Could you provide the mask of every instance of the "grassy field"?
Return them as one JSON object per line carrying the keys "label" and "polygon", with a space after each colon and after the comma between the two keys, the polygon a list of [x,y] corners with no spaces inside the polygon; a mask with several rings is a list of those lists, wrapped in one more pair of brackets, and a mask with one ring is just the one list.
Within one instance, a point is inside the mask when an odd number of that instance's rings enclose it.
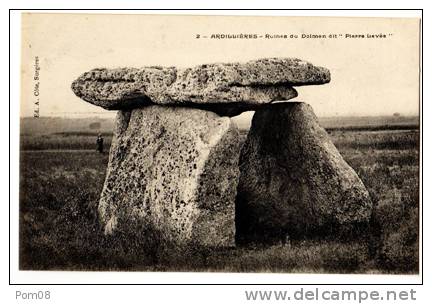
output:
{"label": "grassy field", "polygon": [[[369,232],[364,238],[342,241],[327,239],[307,239],[269,246],[257,244],[228,249],[213,250],[193,247],[181,248],[168,245],[159,247],[159,239],[146,240],[146,245],[138,249],[125,242],[116,243],[104,236],[98,222],[97,211],[98,200],[103,184],[109,154],[94,153],[94,134],[81,132],[46,135],[24,135],[21,139],[20,200],[20,269],[124,270],[262,272],[325,272],[348,273],[414,273],[418,272],[419,174],[419,130],[403,127],[407,130],[378,128],[357,130],[329,129],[330,135],[347,162],[356,170],[368,189],[374,202],[373,218]],[[105,144],[109,148],[110,136],[106,133]]]}

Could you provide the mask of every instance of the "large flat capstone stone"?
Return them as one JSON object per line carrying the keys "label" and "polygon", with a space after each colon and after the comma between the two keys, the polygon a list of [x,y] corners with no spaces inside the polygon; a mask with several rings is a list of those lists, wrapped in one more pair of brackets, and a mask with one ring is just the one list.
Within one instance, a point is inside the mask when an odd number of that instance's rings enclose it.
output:
{"label": "large flat capstone stone", "polygon": [[136,223],[148,224],[164,234],[164,238],[180,243],[192,242],[206,246],[233,246],[235,241],[235,196],[239,176],[238,161],[240,149],[238,130],[228,117],[220,117],[211,112],[195,109],[165,107],[161,106],[149,106],[131,111],[118,111],[113,140],[110,152],[107,174],[100,200],[99,207],[100,218],[105,227],[105,234],[114,234],[118,231],[133,230]]}
{"label": "large flat capstone stone", "polygon": [[[232,116],[248,110],[253,110],[255,106],[278,100],[288,100],[296,97],[297,93],[293,86],[324,84],[330,82],[330,74],[329,70],[295,58],[269,58],[250,61],[245,63],[227,63],[205,64],[190,68],[161,67],[128,68],[108,69],[104,68],[94,69],[82,75],[72,83],[72,89],[77,96],[90,103],[110,110],[117,109],[130,109],[137,108],[150,104],[174,105],[207,109],[223,115]],[[225,104],[219,108],[218,104]]]}
{"label": "large flat capstone stone", "polygon": [[265,241],[273,238],[280,239],[304,236],[311,231],[313,235],[324,234],[331,234],[332,229],[336,227],[361,225],[368,222],[371,215],[372,206],[368,192],[357,174],[344,160],[325,131],[319,124],[311,107],[304,103],[282,103],[269,105],[255,113],[250,131],[241,152],[240,161],[240,176],[236,209],[237,234],[240,241]]}

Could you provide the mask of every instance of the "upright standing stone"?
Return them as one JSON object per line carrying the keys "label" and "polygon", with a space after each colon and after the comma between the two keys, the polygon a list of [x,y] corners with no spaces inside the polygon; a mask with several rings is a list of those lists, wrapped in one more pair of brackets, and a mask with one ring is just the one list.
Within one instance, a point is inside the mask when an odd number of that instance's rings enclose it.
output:
{"label": "upright standing stone", "polygon": [[278,238],[305,234],[309,231],[328,233],[324,228],[336,225],[349,225],[366,222],[370,219],[372,205],[367,191],[356,173],[344,160],[323,128],[319,126],[317,119],[310,106],[303,103],[282,103],[270,105],[256,112],[252,121],[252,125],[240,157],[240,175],[236,211],[237,231],[239,240]]}
{"label": "upright standing stone", "polygon": [[167,238],[178,243],[187,243],[191,241],[206,246],[233,246],[235,239],[234,209],[236,190],[239,175],[238,160],[240,147],[238,130],[229,118],[218,116],[211,112],[193,109],[157,106],[149,106],[131,111],[122,111],[118,113],[107,173],[99,205],[99,213],[107,234],[113,234],[119,229],[134,229],[134,222],[148,223],[164,233]]}

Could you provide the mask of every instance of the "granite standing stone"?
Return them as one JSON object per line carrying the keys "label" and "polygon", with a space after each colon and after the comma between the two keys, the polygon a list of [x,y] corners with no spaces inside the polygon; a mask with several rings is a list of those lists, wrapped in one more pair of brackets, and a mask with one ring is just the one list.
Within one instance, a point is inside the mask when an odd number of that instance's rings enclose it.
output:
{"label": "granite standing stone", "polygon": [[178,108],[158,106],[149,106],[131,111],[119,111],[110,152],[107,174],[99,204],[99,212],[106,234],[114,234],[125,229],[133,232],[135,223],[147,223],[163,232],[166,238],[175,242],[186,244],[191,241],[204,246],[234,246],[235,226],[234,222],[236,189],[239,175],[238,162],[240,147],[238,130],[229,118],[220,117],[211,112],[195,109]]}
{"label": "granite standing stone", "polygon": [[325,131],[319,124],[311,107],[304,103],[281,103],[268,106],[256,112],[253,118],[251,128],[241,152],[240,161],[240,178],[238,188],[236,219],[238,239],[243,241],[258,240],[267,240],[272,238],[299,237],[313,231],[315,235],[332,233],[326,228],[338,226],[346,226],[367,223],[371,215],[372,204],[367,191],[357,174],[344,160]]}

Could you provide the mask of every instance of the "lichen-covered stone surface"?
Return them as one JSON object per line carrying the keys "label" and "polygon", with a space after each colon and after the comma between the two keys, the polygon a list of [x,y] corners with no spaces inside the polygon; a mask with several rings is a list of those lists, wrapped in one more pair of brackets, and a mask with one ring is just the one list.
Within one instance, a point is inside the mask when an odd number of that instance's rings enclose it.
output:
{"label": "lichen-covered stone surface", "polygon": [[233,107],[237,112],[236,104],[243,104],[242,110],[248,110],[244,105],[259,105],[275,101],[288,100],[296,97],[297,93],[293,86],[324,84],[330,82],[330,73],[328,69],[315,66],[302,60],[290,58],[271,58],[250,61],[245,63],[221,63],[200,65],[192,68],[156,67],[105,69],[106,68],[95,69],[85,73],[72,83],[72,89],[77,96],[95,105],[108,109],[129,109],[138,108],[152,103],[156,104],[188,106],[199,104],[209,105],[209,111],[216,104],[225,104],[228,109],[226,114],[219,108],[219,114],[229,116]]}
{"label": "lichen-covered stone surface", "polygon": [[238,162],[240,147],[238,130],[230,119],[207,111],[173,107],[149,106],[131,111],[119,111],[117,118],[106,177],[99,205],[100,218],[105,227],[105,234],[115,234],[122,231],[135,229],[137,223],[143,223],[156,228],[163,233],[164,237],[177,243],[193,242],[205,246],[233,246],[235,235],[235,197],[239,175]]}
{"label": "lichen-covered stone surface", "polygon": [[236,209],[237,236],[239,241],[268,240],[273,238],[300,237],[312,231],[315,236],[321,234],[331,234],[333,228],[337,227],[361,225],[368,222],[371,215],[372,204],[367,191],[357,174],[344,160],[325,131],[319,124],[311,107],[304,103],[280,103],[270,105],[256,112],[252,121],[252,125],[240,157],[240,176]]}

